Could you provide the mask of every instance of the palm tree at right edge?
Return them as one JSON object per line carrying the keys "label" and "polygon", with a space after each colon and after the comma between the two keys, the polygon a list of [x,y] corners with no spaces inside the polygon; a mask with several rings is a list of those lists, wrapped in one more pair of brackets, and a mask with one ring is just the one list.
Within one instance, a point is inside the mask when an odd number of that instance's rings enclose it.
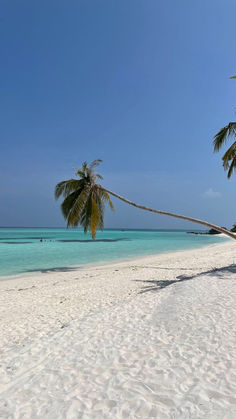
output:
{"label": "palm tree at right edge", "polygon": [[[217,152],[222,148],[229,138],[236,138],[236,122],[230,122],[225,127],[221,128],[219,132],[214,136],[214,142],[213,140],[214,147],[214,151]],[[236,170],[236,141],[233,142],[233,143],[225,153],[222,158],[224,170],[228,170],[227,177],[230,178],[234,170]],[[236,76],[232,76],[231,79],[236,79]]]}

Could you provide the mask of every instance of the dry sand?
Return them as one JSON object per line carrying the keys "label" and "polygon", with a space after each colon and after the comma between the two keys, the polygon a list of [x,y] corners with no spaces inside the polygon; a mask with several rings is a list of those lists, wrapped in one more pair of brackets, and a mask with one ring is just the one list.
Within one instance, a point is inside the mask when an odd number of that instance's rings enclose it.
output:
{"label": "dry sand", "polygon": [[49,419],[108,418],[179,418],[236,419],[236,243],[230,241],[225,243],[199,249],[152,256],[128,261],[64,272],[51,272],[0,281],[0,331],[1,335],[0,396],[0,418],[45,418]]}

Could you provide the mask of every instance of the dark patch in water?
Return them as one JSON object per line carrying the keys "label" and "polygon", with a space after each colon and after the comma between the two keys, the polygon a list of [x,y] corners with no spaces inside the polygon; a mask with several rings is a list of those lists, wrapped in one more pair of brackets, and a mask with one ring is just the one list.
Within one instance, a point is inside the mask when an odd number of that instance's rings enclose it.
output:
{"label": "dark patch in water", "polygon": [[[40,240],[42,238],[44,240],[52,239],[52,237],[48,237],[39,236],[35,237],[7,237],[8,240],[19,240],[26,239],[30,240],[32,239],[36,239]],[[0,240],[6,240],[6,238],[0,238]]]}
{"label": "dark patch in water", "polygon": [[34,243],[32,242],[27,242],[29,241],[25,242],[27,241],[21,242],[12,242],[6,241],[1,243],[8,244],[23,244]]}
{"label": "dark patch in water", "polygon": [[48,240],[54,238],[52,237],[48,237],[39,236],[35,237],[24,237],[22,238],[29,239],[38,239],[38,240],[42,238],[44,240]]}
{"label": "dark patch in water", "polygon": [[67,272],[74,271],[79,269],[79,267],[56,267],[52,268],[44,268],[46,269],[41,268],[29,270],[25,270],[24,272],[39,272],[43,273],[54,272]]}
{"label": "dark patch in water", "polygon": [[56,240],[59,242],[74,242],[85,243],[89,243],[106,242],[111,242],[126,241],[130,241],[130,239],[126,238],[121,238],[117,239],[98,239],[94,240],[90,239],[86,240]]}
{"label": "dark patch in water", "polygon": [[0,238],[0,240],[6,240],[6,239],[10,240],[15,239],[16,240],[20,238],[18,237],[9,237],[5,238]]}

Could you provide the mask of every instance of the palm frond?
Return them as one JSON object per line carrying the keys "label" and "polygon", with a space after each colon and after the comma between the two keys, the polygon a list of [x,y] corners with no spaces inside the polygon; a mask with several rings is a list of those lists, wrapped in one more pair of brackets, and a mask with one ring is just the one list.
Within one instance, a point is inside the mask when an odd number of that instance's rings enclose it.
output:
{"label": "palm frond", "polygon": [[88,229],[90,228],[90,224],[92,208],[91,197],[91,193],[88,197],[86,205],[81,213],[80,223],[83,228],[84,228],[84,232],[87,233]]}
{"label": "palm frond", "polygon": [[98,206],[99,214],[99,222],[98,226],[102,231],[104,228],[104,219],[105,205],[103,200],[102,199],[100,194],[98,193],[96,193],[96,202]]}
{"label": "palm frond", "polygon": [[90,223],[90,229],[92,237],[92,239],[94,239],[96,235],[97,228],[99,224],[100,220],[100,215],[99,208],[95,199],[92,198],[91,201],[92,207]]}
{"label": "palm frond", "polygon": [[85,172],[84,172],[80,169],[76,169],[76,175],[82,179],[84,179],[86,176]]}
{"label": "palm frond", "polygon": [[89,170],[88,165],[86,161],[84,161],[81,168],[80,169],[76,168],[74,168],[76,175],[82,179],[85,179],[87,175],[87,171]]}
{"label": "palm frond", "polygon": [[227,175],[228,178],[230,178],[234,170],[235,172],[236,168],[236,158],[235,156],[232,160],[230,165],[229,168]]}
{"label": "palm frond", "polygon": [[89,192],[87,188],[86,188],[82,190],[78,197],[73,204],[67,218],[67,227],[72,226],[74,227],[79,225],[81,214],[83,210],[86,206],[86,204],[88,197],[88,192]]}
{"label": "palm frond", "polygon": [[82,165],[82,168],[80,170],[83,172],[85,172],[88,167],[87,163],[85,160]]}
{"label": "palm frond", "polygon": [[99,207],[100,215],[100,217],[98,226],[100,230],[103,230],[104,228],[104,207],[102,211]]}
{"label": "palm frond", "polygon": [[75,179],[71,179],[64,181],[60,182],[56,185],[54,195],[55,193],[55,199],[57,200],[60,196],[64,196],[64,197],[68,195],[72,192],[81,187],[81,180]]}
{"label": "palm frond", "polygon": [[89,169],[92,171],[98,166],[99,166],[99,164],[103,161],[100,159],[96,159],[89,165]]}
{"label": "palm frond", "polygon": [[111,200],[109,193],[105,191],[102,188],[99,193],[100,193],[101,196],[104,201],[105,202],[109,204],[111,210],[114,210],[114,206]]}
{"label": "palm frond", "polygon": [[222,158],[224,167],[228,168],[227,163],[231,160],[236,156],[236,142],[234,142],[225,153]]}
{"label": "palm frond", "polygon": [[226,142],[228,138],[232,136],[236,136],[236,122],[230,122],[227,126],[223,127],[214,137],[213,143],[214,145],[214,152],[218,152],[221,148]]}
{"label": "palm frond", "polygon": [[231,146],[225,153],[222,158],[223,164],[224,169],[229,171],[228,172],[227,177],[230,178],[232,174],[235,169],[236,165],[236,142],[234,142]]}
{"label": "palm frond", "polygon": [[65,198],[61,205],[61,210],[63,215],[66,220],[76,200],[77,199],[80,192],[81,191],[76,191],[72,193]]}

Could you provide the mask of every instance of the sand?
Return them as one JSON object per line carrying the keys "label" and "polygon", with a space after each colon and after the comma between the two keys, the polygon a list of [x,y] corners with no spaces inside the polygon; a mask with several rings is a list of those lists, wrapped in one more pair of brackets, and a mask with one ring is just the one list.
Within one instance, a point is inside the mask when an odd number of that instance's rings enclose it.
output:
{"label": "sand", "polygon": [[236,243],[229,241],[225,243],[199,249],[152,256],[139,259],[63,272],[51,272],[0,281],[0,331],[1,335],[0,392],[0,418],[69,418],[208,418],[236,418]]}

